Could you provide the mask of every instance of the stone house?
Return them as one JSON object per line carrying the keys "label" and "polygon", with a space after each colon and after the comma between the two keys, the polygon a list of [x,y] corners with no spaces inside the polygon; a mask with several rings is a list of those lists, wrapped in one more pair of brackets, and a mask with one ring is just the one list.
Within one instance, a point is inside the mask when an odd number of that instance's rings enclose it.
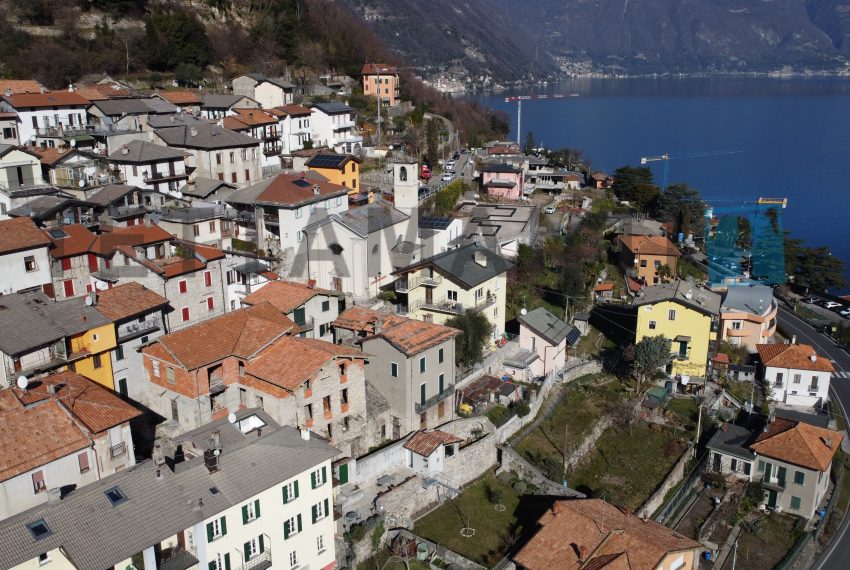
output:
{"label": "stone house", "polygon": [[262,108],[268,108],[277,107],[293,103],[295,85],[282,78],[270,78],[258,73],[250,73],[236,77],[232,81],[233,94],[248,97],[258,102]]}
{"label": "stone house", "polygon": [[392,432],[394,439],[409,432],[439,425],[454,417],[454,387],[456,378],[455,353],[455,338],[460,334],[459,330],[433,323],[385,314],[361,307],[352,307],[344,312],[333,322],[335,343],[359,346],[363,353],[369,355],[366,367],[369,382],[389,404],[391,425],[381,432]]}
{"label": "stone house", "polygon": [[345,299],[342,293],[319,288],[310,283],[304,284],[291,281],[273,281],[243,298],[242,305],[249,306],[268,302],[294,322],[300,329],[302,337],[322,340],[330,342],[334,340],[332,325],[334,321],[345,308]]}
{"label": "stone house", "polygon": [[[3,465],[0,469],[0,521],[37,505],[57,500],[71,487],[79,488],[135,464],[134,447],[129,422],[142,414],[139,410],[90,380],[69,370],[31,381],[25,390],[15,387],[0,390],[0,422],[5,427],[0,434],[0,446],[4,451]],[[27,438],[18,437],[26,432]]]}

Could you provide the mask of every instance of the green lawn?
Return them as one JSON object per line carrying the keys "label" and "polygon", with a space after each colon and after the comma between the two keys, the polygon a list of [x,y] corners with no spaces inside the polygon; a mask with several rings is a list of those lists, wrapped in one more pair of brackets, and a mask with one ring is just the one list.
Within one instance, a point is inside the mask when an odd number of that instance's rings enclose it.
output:
{"label": "green lawn", "polygon": [[746,401],[750,400],[754,395],[758,397],[758,386],[755,386],[755,393],[754,390],[754,386],[752,382],[739,381],[733,380],[728,380],[723,384],[728,393],[740,401],[742,404]]}
{"label": "green lawn", "polygon": [[509,420],[514,415],[510,409],[500,405],[495,405],[486,412],[486,415],[495,426],[499,427]]}
{"label": "green lawn", "polygon": [[677,437],[666,430],[639,421],[629,428],[610,427],[599,439],[593,452],[579,468],[566,475],[570,487],[597,497],[602,497],[615,505],[636,509],[654,492],[687,447]]}
{"label": "green lawn", "polygon": [[[691,398],[674,398],[668,402],[667,411],[673,414],[678,421],[687,429],[695,431],[698,421],[699,414],[697,401]],[[705,424],[709,422],[702,422]]]}
{"label": "green lawn", "polygon": [[[518,509],[520,498],[511,486],[499,480],[490,472],[471,485],[458,497],[444,504],[424,517],[416,521],[413,532],[462,555],[471,560],[489,567],[498,562],[507,552],[509,538],[520,532],[523,525],[527,527],[534,521],[517,519],[522,516]],[[506,508],[502,511],[497,511],[488,499],[491,488],[499,490],[502,495],[502,503]],[[475,529],[474,536],[467,538],[461,535],[460,530],[466,526]]]}
{"label": "green lawn", "polygon": [[774,513],[754,523],[755,528],[749,529],[745,527],[738,540],[737,562],[736,568],[740,569],[765,570],[773,568],[784,559],[800,536],[797,526],[799,519],[791,516]]}
{"label": "green lawn", "polygon": [[594,356],[598,356],[608,350],[616,347],[616,344],[603,335],[600,331],[590,326],[587,334],[581,338],[573,353],[581,357]]}
{"label": "green lawn", "polygon": [[560,481],[562,477],[563,453],[565,442],[568,453],[577,447],[591,430],[594,424],[615,404],[625,399],[626,393],[618,379],[600,373],[588,379],[588,383],[574,383],[566,389],[566,394],[553,414],[537,428],[516,444],[515,449],[525,458],[537,466],[553,480]]}
{"label": "green lawn", "polygon": [[696,280],[704,280],[708,277],[704,272],[688,261],[680,258],[678,266],[678,272],[680,277],[684,279],[692,277]]}

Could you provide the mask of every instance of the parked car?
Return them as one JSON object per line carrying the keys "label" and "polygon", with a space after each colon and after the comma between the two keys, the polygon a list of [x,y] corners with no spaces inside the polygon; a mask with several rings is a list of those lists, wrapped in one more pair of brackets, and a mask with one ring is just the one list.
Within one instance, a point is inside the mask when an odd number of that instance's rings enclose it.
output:
{"label": "parked car", "polygon": [[828,309],[832,309],[843,306],[840,303],[833,301],[829,301],[825,302],[824,307]]}
{"label": "parked car", "polygon": [[453,156],[453,160],[458,160],[460,158],[460,154],[459,152],[455,152]]}
{"label": "parked car", "polygon": [[446,172],[441,176],[441,181],[448,182],[452,181],[454,177],[452,173],[450,172]]}
{"label": "parked car", "polygon": [[838,313],[846,318],[850,318],[850,308],[847,309],[843,310]]}
{"label": "parked car", "polygon": [[544,214],[554,214],[556,210],[555,206],[552,203],[544,208]]}

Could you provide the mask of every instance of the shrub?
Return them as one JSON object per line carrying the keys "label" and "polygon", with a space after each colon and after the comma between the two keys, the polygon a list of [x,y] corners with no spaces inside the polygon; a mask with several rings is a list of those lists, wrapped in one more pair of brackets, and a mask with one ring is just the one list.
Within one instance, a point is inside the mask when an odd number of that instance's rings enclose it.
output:
{"label": "shrub", "polygon": [[524,400],[520,400],[513,403],[510,406],[514,413],[521,418],[527,416],[530,412],[530,407],[528,403]]}

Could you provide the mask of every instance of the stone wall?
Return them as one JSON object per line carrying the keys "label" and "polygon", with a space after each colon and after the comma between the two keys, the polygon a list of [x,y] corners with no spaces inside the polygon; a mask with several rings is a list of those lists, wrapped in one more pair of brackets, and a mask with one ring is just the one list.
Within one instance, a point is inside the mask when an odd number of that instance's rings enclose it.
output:
{"label": "stone wall", "polygon": [[685,468],[692,455],[690,448],[682,456],[674,466],[662,484],[642,506],[637,513],[650,517],[663,505],[666,494],[684,478],[685,472]]}
{"label": "stone wall", "polygon": [[583,497],[582,494],[570,489],[547,478],[533,465],[520,456],[516,451],[506,445],[502,450],[502,458],[501,465],[497,472],[498,473],[509,471],[516,473],[523,479],[533,484],[544,494],[574,497]]}
{"label": "stone wall", "polygon": [[573,450],[567,460],[567,468],[570,469],[579,463],[585,456],[589,452],[593,449],[597,441],[605,430],[613,424],[613,418],[609,416],[605,416],[599,420],[591,431],[577,448]]}

